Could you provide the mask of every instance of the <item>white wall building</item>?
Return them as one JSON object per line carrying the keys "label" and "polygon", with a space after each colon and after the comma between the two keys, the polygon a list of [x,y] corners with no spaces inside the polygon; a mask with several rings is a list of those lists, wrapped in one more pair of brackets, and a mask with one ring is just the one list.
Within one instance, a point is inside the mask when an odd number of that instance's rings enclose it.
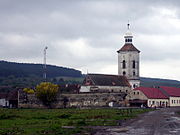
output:
{"label": "white wall building", "polygon": [[7,94],[1,93],[0,94],[0,107],[5,107],[9,106],[9,101],[7,99]]}

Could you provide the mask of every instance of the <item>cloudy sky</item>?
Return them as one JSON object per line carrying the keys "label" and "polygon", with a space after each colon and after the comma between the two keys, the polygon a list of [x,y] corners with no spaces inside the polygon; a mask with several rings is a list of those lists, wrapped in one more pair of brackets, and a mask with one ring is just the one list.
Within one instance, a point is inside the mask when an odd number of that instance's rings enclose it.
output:
{"label": "cloudy sky", "polygon": [[45,46],[48,46],[47,55],[47,63],[53,65],[75,68],[80,70],[84,73],[88,72],[91,73],[96,73],[117,74],[117,50],[121,48],[124,44],[124,38],[123,36],[127,29],[127,23],[130,19],[131,29],[134,36],[133,43],[141,52],[140,74],[144,77],[151,77],[175,79],[180,80],[180,0],[96,0],[16,0],[0,0],[0,59],[3,60],[27,63],[43,63],[43,50]]}

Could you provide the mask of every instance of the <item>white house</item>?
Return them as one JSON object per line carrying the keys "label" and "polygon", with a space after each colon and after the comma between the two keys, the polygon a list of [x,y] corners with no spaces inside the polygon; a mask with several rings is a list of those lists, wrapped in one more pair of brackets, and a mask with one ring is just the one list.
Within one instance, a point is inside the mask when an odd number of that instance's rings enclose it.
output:
{"label": "white house", "polygon": [[0,93],[0,107],[5,107],[9,106],[9,102],[7,98],[7,94],[3,93]]}

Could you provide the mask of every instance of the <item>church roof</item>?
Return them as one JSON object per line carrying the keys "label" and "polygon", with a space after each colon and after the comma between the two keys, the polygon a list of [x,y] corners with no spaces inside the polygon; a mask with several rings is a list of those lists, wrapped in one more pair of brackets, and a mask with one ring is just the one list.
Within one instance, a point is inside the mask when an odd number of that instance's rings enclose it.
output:
{"label": "church roof", "polygon": [[[124,76],[115,75],[99,74],[87,74],[87,75],[85,79],[89,79],[88,78],[93,82],[89,85],[93,85],[106,86],[121,86],[130,87],[130,85],[126,77]],[[84,80],[83,85],[86,85]]]}
{"label": "church roof", "polygon": [[140,51],[132,44],[125,44],[121,49],[117,51],[119,53],[121,51],[137,51],[139,54]]}

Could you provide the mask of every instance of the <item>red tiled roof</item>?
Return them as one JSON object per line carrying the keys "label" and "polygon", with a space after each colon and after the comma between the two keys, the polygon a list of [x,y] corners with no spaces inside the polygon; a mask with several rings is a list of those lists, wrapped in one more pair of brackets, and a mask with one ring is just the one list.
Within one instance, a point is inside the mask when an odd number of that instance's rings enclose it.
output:
{"label": "red tiled roof", "polygon": [[161,92],[158,88],[154,88],[142,87],[138,87],[133,90],[139,90],[144,93],[147,97],[147,98],[154,99],[167,99],[168,97]]}
{"label": "red tiled roof", "polygon": [[167,92],[168,95],[176,97],[180,97],[180,88],[170,87],[164,86],[160,86],[160,88],[161,88],[166,92]]}
{"label": "red tiled roof", "polygon": [[119,53],[121,51],[137,51],[139,54],[140,51],[132,44],[125,44],[121,49],[117,51]]}

